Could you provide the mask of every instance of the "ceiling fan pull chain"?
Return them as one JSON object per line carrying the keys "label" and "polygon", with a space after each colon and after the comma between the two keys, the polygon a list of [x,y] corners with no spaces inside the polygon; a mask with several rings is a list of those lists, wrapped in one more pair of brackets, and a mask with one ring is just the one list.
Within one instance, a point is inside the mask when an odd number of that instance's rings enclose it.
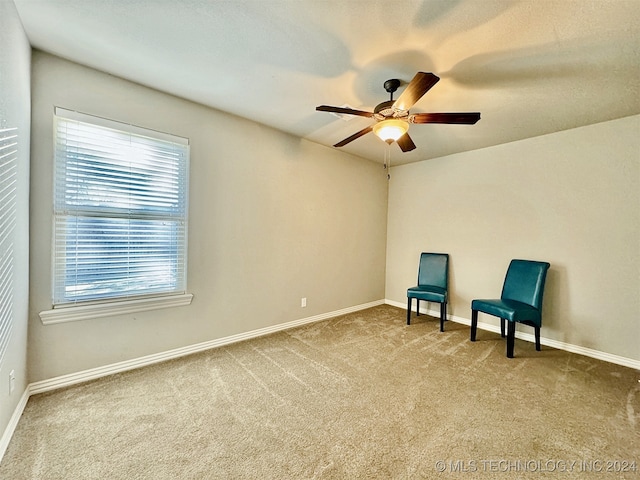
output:
{"label": "ceiling fan pull chain", "polygon": [[390,180],[391,155],[391,151],[390,144],[386,144],[385,148],[384,159],[384,168],[387,172],[387,179]]}

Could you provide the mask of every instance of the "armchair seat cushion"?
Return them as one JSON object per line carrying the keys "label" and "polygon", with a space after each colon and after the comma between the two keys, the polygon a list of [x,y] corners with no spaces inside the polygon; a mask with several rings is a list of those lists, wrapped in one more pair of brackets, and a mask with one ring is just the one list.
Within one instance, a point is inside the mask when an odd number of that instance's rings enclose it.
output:
{"label": "armchair seat cushion", "polygon": [[477,299],[472,301],[471,309],[514,322],[529,322],[539,326],[541,325],[541,312],[533,306],[515,300],[505,299]]}
{"label": "armchair seat cushion", "polygon": [[441,303],[445,303],[447,299],[447,289],[436,286],[428,285],[421,286],[417,286],[407,289],[407,297],[414,298],[421,300]]}

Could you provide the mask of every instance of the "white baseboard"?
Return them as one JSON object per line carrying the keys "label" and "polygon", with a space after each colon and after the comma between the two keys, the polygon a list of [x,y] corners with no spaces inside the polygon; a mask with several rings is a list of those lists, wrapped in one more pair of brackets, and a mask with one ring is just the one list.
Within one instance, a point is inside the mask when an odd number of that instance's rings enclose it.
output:
{"label": "white baseboard", "polygon": [[371,302],[330,312],[243,333],[172,350],[79,372],[29,384],[22,396],[0,440],[0,462],[7,448],[30,396],[60,388],[139,368],[157,363],[245,340],[255,338],[315,322],[385,304],[384,300]]}
{"label": "white baseboard", "polygon": [[91,369],[36,382],[30,384],[30,394],[36,394],[92,380],[117,373],[135,369],[188,355],[246,340],[259,337],[280,331],[342,315],[384,304],[384,300],[376,301],[301,319],[213,340],[129,360]]}
{"label": "white baseboard", "polygon": [[[635,369],[640,371],[640,360],[632,359],[576,345],[547,338],[541,336],[540,343],[546,346],[586,356],[611,363]],[[478,322],[479,329],[496,333],[500,333],[500,326],[482,322]],[[516,338],[533,343],[535,342],[535,335],[524,332],[520,332],[516,330]],[[447,315],[447,319],[465,325],[470,326],[471,320],[453,315]],[[430,315],[439,318],[440,314],[439,310],[426,309],[421,306],[420,313]],[[395,306],[406,310],[407,304],[387,299],[384,304]],[[423,304],[428,302],[422,302]]]}
{"label": "white baseboard", "polygon": [[15,409],[3,434],[0,440],[0,461],[1,461],[7,449],[11,439],[29,399],[30,395],[30,390],[28,385]]}

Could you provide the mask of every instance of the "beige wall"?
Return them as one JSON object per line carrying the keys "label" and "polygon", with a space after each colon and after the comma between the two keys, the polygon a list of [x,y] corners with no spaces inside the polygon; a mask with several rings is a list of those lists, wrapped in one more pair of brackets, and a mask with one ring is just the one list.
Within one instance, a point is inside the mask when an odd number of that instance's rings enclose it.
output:
{"label": "beige wall", "polygon": [[[33,53],[33,74],[31,272],[29,381],[33,382],[378,300],[385,297],[404,304],[407,285],[414,284],[419,251],[448,251],[452,256],[452,301],[450,313],[468,319],[470,299],[498,295],[509,259],[517,257],[547,260],[552,264],[545,298],[544,337],[638,360],[639,315],[639,196],[638,116],[491,148],[394,168],[390,186],[387,217],[387,182],[379,165],[295,138],[254,123],[198,105],[38,52]],[[50,307],[52,119],[54,105],[190,137],[192,144],[189,249],[189,291],[195,295],[191,306],[46,326],[42,325],[37,313]],[[308,298],[308,308],[300,309],[300,297]]]}
{"label": "beige wall", "polygon": [[[383,299],[386,237],[387,179],[380,165],[293,137],[246,120],[206,108],[37,51],[33,53],[31,277],[29,373],[33,382],[333,311]],[[191,143],[188,291],[195,296],[190,306],[119,316],[43,326],[37,312],[51,308],[52,117],[54,105],[188,137]],[[300,308],[301,297],[307,297],[308,308]]]}
{"label": "beige wall", "polygon": [[[4,432],[27,386],[27,324],[29,253],[29,157],[30,135],[30,61],[31,51],[12,0],[0,0],[0,128],[17,128],[18,141],[16,193],[17,211],[13,245],[14,258],[13,271],[13,301],[11,305],[13,324],[8,347],[0,367],[0,434]],[[16,381],[13,393],[9,392],[9,373],[14,370]],[[0,458],[3,453],[3,445],[0,445]],[[3,243],[3,248],[8,244]]]}
{"label": "beige wall", "polygon": [[[406,303],[406,288],[415,284],[420,251],[447,252],[451,254],[451,314],[469,320],[471,299],[499,297],[508,262],[513,258],[544,260],[551,263],[545,295],[542,337],[640,361],[640,115],[480,150],[393,168],[389,192],[386,299]],[[497,325],[497,318],[481,315],[480,321]]]}

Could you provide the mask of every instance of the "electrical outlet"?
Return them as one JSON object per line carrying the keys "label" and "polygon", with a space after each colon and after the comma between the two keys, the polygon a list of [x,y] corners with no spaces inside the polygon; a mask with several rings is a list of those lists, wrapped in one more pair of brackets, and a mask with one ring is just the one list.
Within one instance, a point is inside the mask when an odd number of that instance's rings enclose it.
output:
{"label": "electrical outlet", "polygon": [[304,297],[302,298],[301,299],[301,307],[304,308],[307,306],[307,299],[308,298]]}
{"label": "electrical outlet", "polygon": [[15,388],[15,381],[16,379],[14,370],[11,370],[10,374],[9,372],[9,394],[12,394]]}

